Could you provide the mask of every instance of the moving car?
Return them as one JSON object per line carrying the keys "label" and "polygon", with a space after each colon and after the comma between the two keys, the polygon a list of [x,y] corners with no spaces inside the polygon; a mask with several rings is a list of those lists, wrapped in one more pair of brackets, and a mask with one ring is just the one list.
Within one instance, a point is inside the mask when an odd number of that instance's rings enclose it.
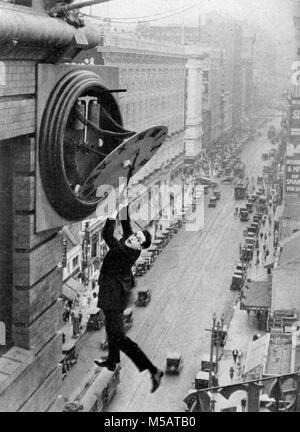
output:
{"label": "moving car", "polygon": [[240,219],[240,221],[248,221],[249,219],[249,213],[247,209],[243,208],[241,208],[240,211],[239,215]]}
{"label": "moving car", "polygon": [[169,353],[167,354],[166,363],[166,371],[165,369],[166,374],[175,374],[179,375],[183,366],[183,359],[181,353],[175,352],[171,353]]}

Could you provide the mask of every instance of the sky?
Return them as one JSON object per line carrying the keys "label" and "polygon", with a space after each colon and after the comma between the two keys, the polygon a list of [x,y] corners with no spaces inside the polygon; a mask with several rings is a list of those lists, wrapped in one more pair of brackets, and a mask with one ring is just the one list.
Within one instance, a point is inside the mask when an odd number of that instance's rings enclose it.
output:
{"label": "sky", "polygon": [[186,25],[197,25],[200,14],[202,22],[206,12],[214,10],[223,11],[232,16],[239,19],[247,19],[262,26],[267,30],[274,33],[276,37],[281,36],[284,38],[289,35],[294,31],[291,17],[291,10],[292,0],[113,0],[81,10],[85,13],[89,13],[101,17],[108,17],[123,22],[120,24],[131,23],[132,27],[135,21],[149,20],[149,23],[153,25],[162,25],[183,23]]}

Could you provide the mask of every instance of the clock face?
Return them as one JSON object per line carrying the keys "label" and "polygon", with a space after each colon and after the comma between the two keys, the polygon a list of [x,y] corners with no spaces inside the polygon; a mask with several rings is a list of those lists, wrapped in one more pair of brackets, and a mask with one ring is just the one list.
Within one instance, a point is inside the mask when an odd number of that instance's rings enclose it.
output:
{"label": "clock face", "polygon": [[167,135],[168,129],[164,126],[155,126],[142,131],[133,136],[125,141],[98,164],[98,165],[91,173],[78,191],[79,198],[87,200],[97,199],[99,202],[107,196],[101,192],[105,190],[104,186],[111,186],[117,189],[128,172],[127,163],[129,161],[132,168],[131,175],[135,174],[150,160],[160,147]]}
{"label": "clock face", "polygon": [[69,72],[58,82],[49,97],[42,117],[39,135],[39,168],[44,190],[48,200],[54,210],[65,219],[72,221],[79,221],[89,216],[95,211],[97,204],[97,199],[90,197],[78,196],[78,192],[93,170],[98,166],[100,162],[126,139],[135,133],[127,130],[122,127],[122,120],[118,105],[112,94],[104,85],[99,75],[91,70],[77,69]]}
{"label": "clock face", "polygon": [[138,152],[133,173],[137,172],[155,153],[167,135],[167,128],[163,126],[154,127],[138,133],[124,129],[118,104],[111,91],[104,86],[99,75],[89,69],[78,69],[70,71],[58,82],[49,97],[42,118],[39,136],[39,168],[44,190],[48,200],[54,210],[65,219],[71,221],[79,221],[93,214],[103,197],[96,194],[97,190],[102,182],[111,185],[117,185],[119,176],[125,177],[127,172],[121,166],[125,160],[133,160]]}

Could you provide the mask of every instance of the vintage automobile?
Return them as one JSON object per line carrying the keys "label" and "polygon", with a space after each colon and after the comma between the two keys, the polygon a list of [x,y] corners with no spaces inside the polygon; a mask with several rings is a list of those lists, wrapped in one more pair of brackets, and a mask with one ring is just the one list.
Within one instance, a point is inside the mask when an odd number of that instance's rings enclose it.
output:
{"label": "vintage automobile", "polygon": [[257,235],[259,231],[259,223],[255,222],[251,222],[251,224],[248,228],[248,232],[250,233],[254,233],[252,234]]}
{"label": "vintage automobile", "polygon": [[60,362],[62,365],[62,369],[63,377],[64,379],[66,375],[69,370],[77,361],[78,355],[76,351],[76,347],[75,343],[71,341],[72,342],[67,342],[62,345],[62,358]]}
{"label": "vintage automobile", "polygon": [[237,200],[245,199],[248,185],[249,184],[245,181],[241,182],[240,182],[235,186],[234,191],[234,198]]}
{"label": "vintage automobile", "polygon": [[249,219],[249,213],[247,209],[243,208],[241,208],[240,211],[239,215],[240,221],[248,221]]}
{"label": "vintage automobile", "polygon": [[166,363],[166,368],[165,370],[166,374],[175,374],[179,375],[183,366],[183,359],[181,353],[175,352],[171,353],[169,353],[167,354]]}
{"label": "vintage automobile", "polygon": [[217,205],[217,198],[215,197],[210,197],[208,207],[216,207]]}
{"label": "vintage automobile", "polygon": [[230,286],[230,290],[239,290],[243,287],[244,281],[244,276],[239,273],[237,273],[235,272],[232,277],[232,281]]}
{"label": "vintage automobile", "polygon": [[253,202],[249,200],[248,201],[246,204],[246,207],[249,213],[252,213],[253,211]]}
{"label": "vintage automobile", "polygon": [[260,213],[255,213],[253,217],[253,223],[258,223],[256,224],[260,225],[262,218],[262,214]]}
{"label": "vintage automobile", "polygon": [[132,327],[133,321],[133,308],[131,307],[129,307],[125,309],[123,313],[124,325],[125,329],[127,330]]}
{"label": "vintage automobile", "polygon": [[96,307],[94,308],[89,310],[89,317],[87,325],[87,330],[100,330],[104,323],[104,316],[103,312],[100,308]]}
{"label": "vintage automobile", "polygon": [[257,212],[261,214],[263,214],[267,212],[267,197],[263,195],[261,195],[260,197],[259,195],[257,206]]}
{"label": "vintage automobile", "polygon": [[221,191],[217,190],[213,192],[214,197],[218,200],[222,199],[221,198]]}
{"label": "vintage automobile", "polygon": [[247,267],[246,263],[238,262],[236,266],[236,269],[240,271],[243,271],[243,273],[246,273]]}
{"label": "vintage automobile", "polygon": [[138,292],[138,297],[134,304],[137,306],[146,306],[149,302],[151,299],[151,290],[149,289],[139,289]]}
{"label": "vintage automobile", "polygon": [[241,258],[243,262],[247,262],[251,260],[253,257],[253,248],[251,247],[243,247],[241,251]]}
{"label": "vintage automobile", "polygon": [[[197,373],[197,374],[194,381],[193,386],[196,390],[200,390],[203,389],[208,388],[209,380],[209,372],[208,372],[201,370]],[[217,386],[218,384],[218,380],[217,378],[213,373],[212,378],[212,384],[213,386]]]}
{"label": "vintage automobile", "polygon": [[256,240],[256,238],[252,236],[247,236],[245,240],[247,249],[249,247],[254,248]]}
{"label": "vintage automobile", "polygon": [[216,364],[213,360],[211,365],[210,356],[211,355],[206,354],[206,355],[201,356],[201,361],[200,366],[201,364],[201,370],[204,371],[209,372],[211,367],[212,367],[212,371],[215,371],[216,369]]}

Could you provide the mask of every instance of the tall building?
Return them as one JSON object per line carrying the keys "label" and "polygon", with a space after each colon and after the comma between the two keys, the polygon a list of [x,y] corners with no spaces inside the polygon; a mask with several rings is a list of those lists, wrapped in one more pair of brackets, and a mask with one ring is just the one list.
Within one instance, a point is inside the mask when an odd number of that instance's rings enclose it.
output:
{"label": "tall building", "polygon": [[223,49],[223,78],[222,82],[223,86],[222,93],[223,115],[223,133],[227,134],[239,128],[240,124],[242,83],[242,28],[238,22],[223,14],[212,12],[207,15],[205,24],[201,28],[201,41],[212,47]]}
{"label": "tall building", "polygon": [[295,28],[294,57],[294,61],[291,66],[292,70],[291,91],[289,103],[288,122],[288,140],[286,146],[285,166],[284,187],[284,202],[282,218],[282,232],[286,235],[292,234],[300,229],[300,83],[300,59],[299,55],[300,51],[300,44],[299,40],[300,28],[300,1],[294,1],[293,18]]}
{"label": "tall building", "polygon": [[203,129],[206,135],[210,135],[204,139],[206,140],[204,147],[208,148],[209,144],[217,142],[223,134],[223,105],[222,101],[223,95],[223,85],[222,87],[224,54],[223,50],[219,48],[203,47],[202,50],[205,56],[202,63],[203,73],[203,94],[202,98],[203,106],[203,112],[207,112],[210,113],[203,116]]}
{"label": "tall building", "polygon": [[[1,274],[0,287],[0,411],[45,411],[56,396],[62,380],[61,359],[62,338],[59,332],[62,325],[62,270],[59,264],[62,260],[63,246],[59,232],[64,224],[40,231],[36,230],[39,208],[36,203],[36,187],[38,159],[39,129],[37,122],[41,114],[39,102],[41,95],[41,65],[47,72],[48,79],[42,81],[43,95],[51,79],[58,79],[57,70],[62,67],[66,72],[72,69],[64,63],[84,47],[94,47],[97,43],[97,37],[90,26],[78,29],[62,20],[50,18],[44,1],[17,0],[12,2],[1,2],[0,25],[0,107],[1,111],[0,126],[0,184],[1,206],[0,239],[1,244],[0,257]],[[56,64],[60,59],[62,63],[60,67]]]}
{"label": "tall building", "polygon": [[253,75],[253,60],[255,39],[255,35],[254,31],[249,29],[244,31],[243,30],[242,50],[242,117],[248,117],[249,113],[253,107],[253,92],[254,88]]}

